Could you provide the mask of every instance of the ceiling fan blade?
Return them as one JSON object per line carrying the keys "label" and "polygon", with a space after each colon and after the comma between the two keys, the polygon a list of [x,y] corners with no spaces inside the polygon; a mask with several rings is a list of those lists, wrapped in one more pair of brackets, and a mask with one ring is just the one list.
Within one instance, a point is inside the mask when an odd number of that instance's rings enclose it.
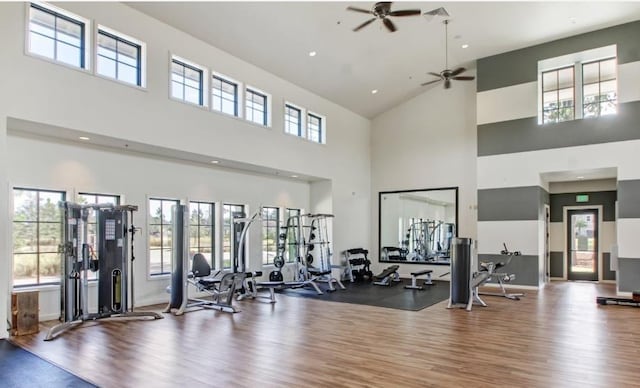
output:
{"label": "ceiling fan blade", "polygon": [[427,73],[436,77],[442,78],[441,74],[432,72],[429,72]]}
{"label": "ceiling fan blade", "polygon": [[401,17],[406,16],[414,16],[422,14],[420,9],[410,9],[412,10],[406,9],[408,10],[403,10],[393,11],[389,12],[389,16]]}
{"label": "ceiling fan blade", "polygon": [[354,32],[358,31],[368,25],[372,23],[372,22],[376,20],[376,18],[371,18],[360,25],[353,29]]}
{"label": "ceiling fan blade", "polygon": [[356,12],[371,14],[373,14],[374,13],[370,10],[368,10],[351,6],[348,6],[347,9],[348,10]]}
{"label": "ceiling fan blade", "polygon": [[457,80],[468,81],[473,80],[476,78],[473,76],[455,76],[457,77],[452,77],[452,79]]}
{"label": "ceiling fan blade", "polygon": [[442,7],[429,11],[425,12],[424,15],[435,16],[441,16],[446,17],[450,16],[444,7]]}
{"label": "ceiling fan blade", "polygon": [[441,79],[436,79],[438,80],[433,80],[428,82],[422,83],[421,86],[424,86],[436,83],[441,81]]}
{"label": "ceiling fan blade", "polygon": [[456,76],[461,73],[467,70],[463,67],[461,67],[452,71],[450,74],[451,77]]}
{"label": "ceiling fan blade", "polygon": [[445,89],[449,89],[451,87],[451,83],[450,79],[445,79],[444,87]]}
{"label": "ceiling fan blade", "polygon": [[383,22],[384,24],[390,32],[394,32],[397,30],[393,22],[389,19],[385,17],[384,19],[383,17]]}

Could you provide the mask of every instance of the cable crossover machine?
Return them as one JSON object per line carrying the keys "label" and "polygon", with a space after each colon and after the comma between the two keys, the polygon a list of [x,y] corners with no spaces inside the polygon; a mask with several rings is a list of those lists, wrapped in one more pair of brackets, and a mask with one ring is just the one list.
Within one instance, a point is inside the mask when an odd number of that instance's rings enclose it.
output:
{"label": "cable crossover machine", "polygon": [[[133,224],[133,213],[138,210],[137,206],[130,205],[96,204],[83,205],[70,202],[60,202],[59,206],[63,209],[63,242],[59,248],[62,258],[61,285],[61,306],[60,323],[49,329],[44,341],[50,341],[66,331],[80,325],[85,322],[108,318],[112,320],[118,319],[129,320],[133,318],[148,319],[160,319],[164,317],[154,312],[134,312],[134,281],[133,277],[134,251],[134,236],[137,229]],[[97,223],[96,238],[97,253],[88,239],[88,219],[90,211],[94,211]],[[93,309],[89,306],[89,284],[95,282],[88,277],[91,272],[96,272],[97,307]]]}

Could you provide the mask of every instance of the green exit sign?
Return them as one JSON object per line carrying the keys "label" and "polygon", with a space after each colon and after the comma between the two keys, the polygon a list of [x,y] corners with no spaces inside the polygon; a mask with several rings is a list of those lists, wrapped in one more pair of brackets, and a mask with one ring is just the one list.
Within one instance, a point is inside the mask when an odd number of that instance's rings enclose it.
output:
{"label": "green exit sign", "polygon": [[580,203],[589,202],[589,195],[585,194],[578,194],[580,195],[576,195],[576,202]]}

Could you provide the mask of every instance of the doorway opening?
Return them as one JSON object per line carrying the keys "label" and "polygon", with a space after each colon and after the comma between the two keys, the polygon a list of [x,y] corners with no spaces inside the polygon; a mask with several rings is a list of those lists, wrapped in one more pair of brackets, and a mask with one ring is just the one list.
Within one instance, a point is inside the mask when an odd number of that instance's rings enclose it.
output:
{"label": "doorway opening", "polygon": [[595,207],[594,209],[577,209],[567,210],[567,280],[598,281],[599,255],[599,237],[598,231],[599,211]]}

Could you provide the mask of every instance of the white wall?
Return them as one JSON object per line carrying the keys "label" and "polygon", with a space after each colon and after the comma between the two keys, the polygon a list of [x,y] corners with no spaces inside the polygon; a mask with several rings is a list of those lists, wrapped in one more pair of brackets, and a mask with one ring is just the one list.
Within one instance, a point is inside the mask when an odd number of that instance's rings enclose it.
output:
{"label": "white wall", "polygon": [[[372,261],[376,270],[381,269],[387,265],[378,263],[378,192],[383,191],[447,187],[459,187],[459,215],[458,236],[476,238],[476,227],[477,215],[475,210],[476,198],[476,119],[475,82],[454,82],[449,90],[444,90],[441,85],[426,89],[424,93],[376,117],[372,123],[372,199],[371,214],[372,226],[371,239]],[[400,272],[403,276],[425,266],[410,265],[401,265]],[[449,271],[448,267],[432,266],[436,275]]]}
{"label": "white wall", "polygon": [[[369,139],[370,121],[335,104],[128,7],[119,3],[101,2],[97,3],[63,3],[62,7],[93,21],[143,41],[147,44],[147,89],[142,89],[128,86],[93,75],[90,71],[79,71],[25,54],[25,5],[21,3],[0,3],[0,45],[3,49],[3,59],[0,63],[0,123],[0,156],[5,154],[6,123],[9,118],[31,121],[139,143],[235,161],[331,180],[331,200],[336,220],[333,242],[336,253],[354,246],[370,246],[370,150]],[[178,55],[272,94],[272,128],[266,128],[250,124],[243,120],[215,113],[169,99],[169,53]],[[283,133],[283,112],[285,99],[327,116],[327,145],[316,144]],[[1,253],[0,273],[11,272],[10,250],[6,245]],[[181,191],[177,183],[159,186],[168,193]],[[0,233],[7,227],[3,224],[12,217],[4,209]],[[6,281],[0,274],[0,291],[5,289]],[[1,159],[0,183],[3,177],[2,169],[8,163]],[[247,186],[236,186],[232,189],[243,193]],[[6,310],[3,299],[0,309],[4,315]],[[262,188],[253,188],[258,194]],[[32,182],[39,185],[45,182]]]}

